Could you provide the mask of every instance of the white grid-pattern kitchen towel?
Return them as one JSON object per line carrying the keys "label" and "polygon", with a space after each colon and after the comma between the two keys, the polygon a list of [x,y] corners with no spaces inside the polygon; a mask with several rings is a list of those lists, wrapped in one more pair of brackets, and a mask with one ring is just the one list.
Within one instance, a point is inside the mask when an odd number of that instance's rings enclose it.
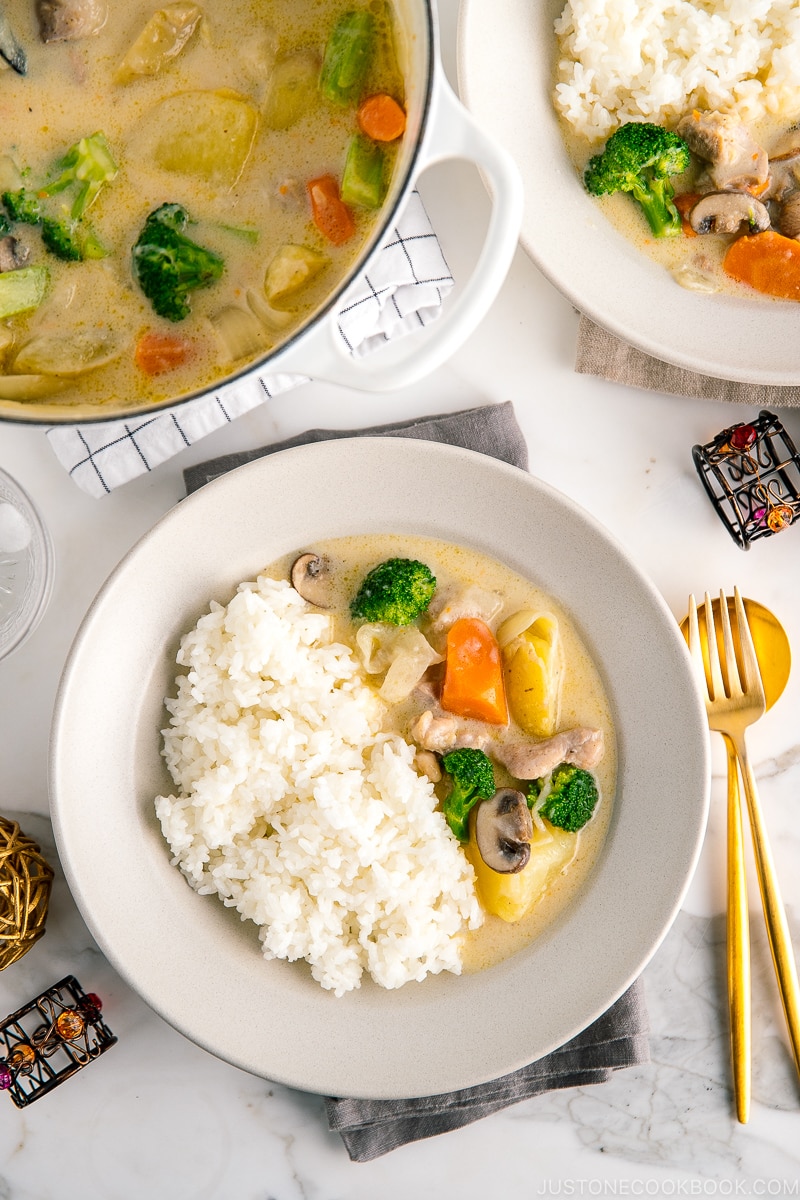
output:
{"label": "white grid-pattern kitchen towel", "polygon": [[[259,375],[255,373],[186,404],[153,414],[109,422],[53,426],[46,433],[55,454],[78,486],[96,498],[108,494],[115,488],[159,465],[206,435],[272,397],[309,380],[306,376],[287,374]],[[373,260],[368,273],[361,274],[345,294],[338,318],[340,335],[354,357],[370,353],[387,341],[424,326],[439,315],[442,302],[454,282],[418,192],[413,192]]]}

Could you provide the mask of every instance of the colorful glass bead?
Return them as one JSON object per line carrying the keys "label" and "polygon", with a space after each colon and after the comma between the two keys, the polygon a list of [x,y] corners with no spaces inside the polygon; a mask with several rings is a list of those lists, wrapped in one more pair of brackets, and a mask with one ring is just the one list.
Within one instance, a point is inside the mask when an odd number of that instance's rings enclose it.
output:
{"label": "colorful glass bead", "polygon": [[102,1002],[99,996],[94,993],[87,993],[79,1002],[77,1006],[78,1010],[85,1018],[88,1022],[92,1023],[99,1020],[102,1008]]}
{"label": "colorful glass bead", "polygon": [[0,1060],[0,1090],[7,1090],[12,1086],[13,1078],[8,1066],[5,1060]]}
{"label": "colorful glass bead", "polygon": [[757,438],[757,432],[753,425],[749,424],[743,424],[734,428],[731,433],[729,438],[729,442],[731,446],[736,452],[741,453],[746,451],[753,445]]}
{"label": "colorful glass bead", "polygon": [[770,529],[774,532],[779,531],[791,524],[794,514],[792,508],[787,505],[777,505],[769,510],[767,517],[767,523]]}
{"label": "colorful glass bead", "polygon": [[85,1026],[84,1018],[76,1011],[72,1009],[65,1009],[58,1017],[56,1021],[56,1029],[59,1035],[65,1040],[74,1040],[84,1032]]}
{"label": "colorful glass bead", "polygon": [[36,1054],[32,1046],[25,1043],[18,1043],[13,1049],[9,1057],[9,1065],[17,1069],[30,1065],[36,1060]]}

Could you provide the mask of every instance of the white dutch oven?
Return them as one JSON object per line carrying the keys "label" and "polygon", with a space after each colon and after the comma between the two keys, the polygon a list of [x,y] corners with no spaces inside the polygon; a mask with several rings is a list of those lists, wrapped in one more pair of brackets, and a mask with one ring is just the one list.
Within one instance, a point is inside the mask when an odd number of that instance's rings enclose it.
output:
{"label": "white dutch oven", "polygon": [[[400,28],[399,51],[404,58],[408,125],[382,218],[352,269],[326,301],[289,340],[272,352],[223,378],[213,389],[239,387],[251,373],[296,374],[363,390],[384,391],[409,385],[439,367],[463,343],[488,310],[506,277],[517,243],[522,216],[522,183],[511,155],[484,132],[458,100],[446,80],[439,56],[437,23],[432,0],[396,0]],[[442,316],[424,332],[397,340],[366,360],[351,357],[337,329],[337,313],[342,294],[366,266],[420,176],[428,167],[453,158],[475,162],[489,185],[493,207],[483,248],[471,276],[451,302],[445,304]],[[0,402],[0,418],[46,424],[108,420],[185,403],[202,393],[192,392],[158,404],[119,404],[99,412],[88,405],[79,409],[51,403],[26,406]]]}

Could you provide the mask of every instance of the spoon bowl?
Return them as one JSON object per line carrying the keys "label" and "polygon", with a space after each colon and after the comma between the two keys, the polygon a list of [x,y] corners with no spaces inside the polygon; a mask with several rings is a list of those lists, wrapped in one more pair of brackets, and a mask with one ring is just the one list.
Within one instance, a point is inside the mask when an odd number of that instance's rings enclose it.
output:
{"label": "spoon bowl", "polygon": [[[750,628],[764,688],[767,709],[771,708],[781,696],[787,684],[791,668],[791,649],[788,637],[782,625],[771,611],[756,601],[744,598],[744,605]],[[744,667],[735,619],[734,597],[728,595],[726,599],[731,622],[736,658],[741,673]],[[719,599],[714,599],[713,605],[717,643],[721,662],[725,662]],[[688,616],[683,619],[680,628],[688,642]],[[700,622],[701,641],[705,640],[705,623]]]}

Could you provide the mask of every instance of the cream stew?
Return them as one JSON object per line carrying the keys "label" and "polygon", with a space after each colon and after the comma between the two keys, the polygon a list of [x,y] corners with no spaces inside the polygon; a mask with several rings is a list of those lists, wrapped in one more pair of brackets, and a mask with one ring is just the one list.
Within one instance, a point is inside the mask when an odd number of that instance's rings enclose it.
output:
{"label": "cream stew", "polygon": [[[449,747],[481,747],[492,763],[496,786],[528,792],[531,785],[512,774],[519,761],[510,755],[521,747],[542,748],[557,737],[578,729],[595,731],[603,750],[590,769],[600,796],[592,816],[578,832],[564,831],[535,814],[528,863],[521,871],[502,875],[487,869],[475,845],[476,808],[469,816],[469,842],[462,847],[476,870],[478,897],[487,915],[482,928],[466,933],[463,960],[466,971],[490,966],[523,948],[562,912],[593,869],[608,826],[616,779],[616,744],[609,702],[597,669],[569,617],[557,601],[501,563],[470,548],[427,538],[393,535],[325,539],[308,548],[302,557],[314,556],[328,566],[321,585],[312,581],[307,598],[324,603],[334,616],[334,640],[349,645],[363,664],[377,643],[364,630],[381,628],[352,615],[351,604],[363,580],[377,565],[395,557],[424,563],[437,581],[429,607],[407,628],[424,638],[437,659],[426,667],[423,658],[398,689],[409,694],[387,703],[385,727],[418,744],[419,772],[426,773],[433,759],[436,792],[445,810],[454,782],[444,766]],[[471,619],[470,614],[479,614],[499,648],[509,720],[500,724],[458,715],[446,707],[448,656],[453,648],[452,632],[458,622]],[[536,643],[539,663],[544,663],[545,688],[537,692],[535,715],[525,714],[526,728],[521,728],[519,701],[526,688],[534,693],[542,682],[542,673],[527,675],[521,690],[516,652],[530,634],[542,636]],[[388,676],[387,661],[402,656],[402,648],[376,660],[366,678],[383,696]],[[293,554],[269,564],[265,573],[274,578],[292,577],[292,568],[301,556]],[[443,723],[441,741],[426,735],[421,715],[429,711]],[[537,614],[539,626],[517,620],[520,613]],[[302,579],[295,584],[303,595],[307,586]]]}
{"label": "cream stew", "polygon": [[[279,344],[316,309],[351,267],[372,230],[387,188],[404,125],[400,33],[387,0],[205,0],[201,5],[180,1],[159,10],[145,0],[104,8],[99,0],[76,0],[88,14],[87,34],[43,42],[33,0],[5,0],[7,24],[24,53],[26,72],[0,70],[0,192],[12,200],[1,207],[0,308],[0,400],[103,404],[158,402],[204,388]],[[82,213],[79,181],[46,195],[47,185],[69,173],[69,154],[100,174],[100,185]],[[198,248],[188,266],[181,262],[167,283],[152,279],[182,237]],[[40,221],[31,221],[13,202],[22,192],[40,202]],[[67,261],[51,249],[60,237],[70,237],[75,260]],[[157,235],[166,239],[155,268],[148,256]],[[153,238],[142,240],[146,222],[159,212]],[[60,227],[48,239],[47,219]]]}

